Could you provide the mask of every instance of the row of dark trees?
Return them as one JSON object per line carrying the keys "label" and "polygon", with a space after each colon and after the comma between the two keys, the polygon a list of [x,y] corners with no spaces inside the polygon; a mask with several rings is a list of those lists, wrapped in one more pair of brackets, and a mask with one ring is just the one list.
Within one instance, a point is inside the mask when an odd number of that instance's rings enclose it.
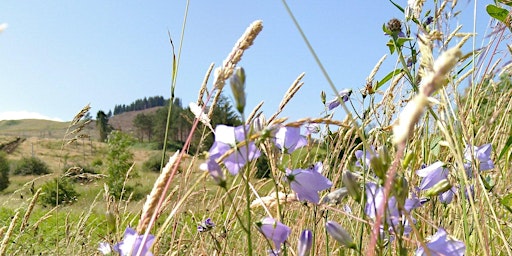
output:
{"label": "row of dark trees", "polygon": [[156,96],[148,98],[146,97],[142,99],[138,99],[130,104],[128,105],[115,105],[113,114],[115,115],[120,114],[126,112],[142,110],[154,107],[164,106],[169,102],[162,96]]}

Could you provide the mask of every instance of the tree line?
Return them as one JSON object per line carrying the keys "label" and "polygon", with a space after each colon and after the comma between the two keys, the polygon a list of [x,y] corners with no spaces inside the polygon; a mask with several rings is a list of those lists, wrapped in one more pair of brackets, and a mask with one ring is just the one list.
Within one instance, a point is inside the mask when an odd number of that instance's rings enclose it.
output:
{"label": "tree line", "polygon": [[163,106],[167,104],[169,102],[162,96],[154,96],[152,97],[148,97],[150,98],[145,97],[142,99],[138,99],[130,104],[127,105],[123,104],[119,105],[115,105],[113,113],[115,115],[120,114],[126,112],[142,110],[150,108]]}

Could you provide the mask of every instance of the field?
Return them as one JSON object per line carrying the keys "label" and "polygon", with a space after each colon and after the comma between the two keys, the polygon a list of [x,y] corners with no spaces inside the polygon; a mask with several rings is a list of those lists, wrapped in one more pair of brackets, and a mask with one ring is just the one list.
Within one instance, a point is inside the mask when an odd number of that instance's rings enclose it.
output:
{"label": "field", "polygon": [[[83,116],[77,115],[77,125],[33,120],[0,122],[0,144],[21,137],[25,138],[7,158],[14,163],[27,156],[36,156],[48,164],[53,173],[41,176],[10,175],[11,185],[1,193],[0,232],[4,237],[0,245],[0,255],[297,255],[512,255],[512,186],[508,177],[512,174],[512,51],[506,43],[511,31],[509,3],[488,6],[486,10],[494,20],[490,41],[480,49],[470,45],[473,34],[454,28],[450,18],[456,11],[456,1],[435,2],[436,10],[422,12],[423,1],[411,1],[408,11],[394,3],[404,14],[403,20],[392,19],[382,28],[388,38],[389,55],[396,58],[397,68],[384,70],[385,76],[375,77],[385,57],[376,64],[361,88],[341,90],[331,83],[335,98],[327,100],[325,91],[319,99],[326,109],[318,116],[292,120],[279,116],[282,110],[303,85],[300,74],[283,97],[277,112],[266,116],[246,106],[245,77],[250,71],[237,66],[245,51],[249,51],[264,26],[259,19],[250,24],[220,67],[207,71],[216,74],[200,88],[200,101],[189,109],[196,117],[190,132],[206,143],[206,136],[213,131],[215,139],[208,152],[186,152],[188,147],[196,137],[190,136],[181,151],[171,153],[160,173],[145,170],[144,163],[162,153],[143,143],[128,144],[129,136],[113,131],[108,143],[97,142],[96,125],[79,126]],[[62,177],[71,166],[93,166],[98,176],[90,182],[77,182],[72,185],[80,195],[77,200],[52,207],[37,203],[41,186],[55,177]],[[233,107],[245,125],[234,127],[218,124],[214,128],[205,110],[215,108],[220,94],[229,87],[233,96]],[[343,121],[333,117],[336,109],[345,113]],[[134,164],[126,159],[126,152],[132,152]],[[314,49],[308,42],[309,51],[316,57]],[[76,126],[84,128],[74,134]],[[316,58],[319,67],[323,69],[320,59]]]}

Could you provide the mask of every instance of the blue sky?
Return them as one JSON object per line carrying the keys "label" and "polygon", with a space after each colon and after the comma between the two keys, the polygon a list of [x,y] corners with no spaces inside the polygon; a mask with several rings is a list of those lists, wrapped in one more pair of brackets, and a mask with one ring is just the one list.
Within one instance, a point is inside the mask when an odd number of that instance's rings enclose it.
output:
{"label": "blue sky", "polygon": [[[94,117],[98,110],[113,110],[115,104],[128,104],[138,98],[159,95],[169,98],[172,58],[167,31],[171,33],[174,43],[178,47],[186,1],[28,1],[0,1],[0,23],[8,23],[8,28],[0,34],[0,115],[10,112],[21,116],[22,111],[62,120],[70,120],[84,105],[91,103],[91,113]],[[284,93],[299,74],[305,71],[304,86],[288,105],[282,115],[294,119],[319,116],[324,110],[319,94],[323,89],[330,98],[334,95],[285,9],[281,1],[223,1],[191,1],[189,9],[176,88],[176,96],[181,98],[185,105],[197,99],[197,94],[205,73],[211,62],[220,65],[236,41],[252,21],[262,19],[264,27],[254,44],[245,54],[240,65],[244,67],[247,75],[247,113],[261,101],[265,101],[264,112],[268,117],[275,112]],[[289,1],[289,5],[338,89],[349,88],[356,90],[364,86],[365,79],[376,63],[388,50],[385,45],[388,39],[382,32],[382,24],[395,17],[404,20],[403,14],[388,1],[327,1]],[[472,32],[473,2],[460,1],[457,9],[469,16],[460,20],[464,25],[462,32]],[[478,26],[485,29],[488,19],[485,13],[485,3],[479,1],[477,10]],[[394,67],[397,56],[388,56],[382,71],[376,77],[382,77]],[[406,0],[397,1],[400,5],[406,6]],[[226,91],[226,95],[231,98],[231,91]]]}

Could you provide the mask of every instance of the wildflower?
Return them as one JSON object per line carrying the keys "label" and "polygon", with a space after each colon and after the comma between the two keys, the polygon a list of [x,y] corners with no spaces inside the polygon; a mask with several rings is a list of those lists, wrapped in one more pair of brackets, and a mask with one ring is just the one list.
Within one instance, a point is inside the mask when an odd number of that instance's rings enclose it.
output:
{"label": "wildflower", "polygon": [[305,230],[303,230],[299,238],[298,246],[297,250],[298,254],[298,256],[308,256],[312,247],[313,239],[313,232],[307,229]]}
{"label": "wildflower", "polygon": [[338,242],[344,246],[355,249],[356,245],[353,241],[352,237],[350,235],[341,225],[336,222],[332,221],[327,221],[326,225],[326,231]]}
{"label": "wildflower", "polygon": [[300,127],[289,127],[285,126],[278,129],[275,135],[275,143],[277,147],[285,153],[291,153],[297,149],[302,147],[306,145],[307,141],[300,133]]}
{"label": "wildflower", "polygon": [[246,134],[248,131],[248,127],[246,126],[231,127],[223,125],[218,125],[215,130],[215,141],[209,151],[209,157],[206,163],[203,164],[199,167],[204,170],[208,170],[215,180],[223,179],[222,172],[219,165],[217,163],[218,158],[219,158],[234,148],[235,150],[226,157],[224,158],[223,163],[231,174],[234,175],[238,174],[239,170],[244,167],[246,163],[259,157],[261,153],[256,146],[254,142],[249,142],[245,145],[237,148],[237,144],[245,139]]}
{"label": "wildflower", "polygon": [[329,111],[339,106],[340,104],[339,98],[340,98],[344,101],[342,102],[346,102],[348,101],[351,94],[352,94],[352,90],[350,89],[346,89],[339,91],[337,97],[327,102],[326,102]]}
{"label": "wildflower", "polygon": [[110,244],[107,242],[100,242],[99,245],[98,250],[104,255],[109,255],[113,252],[112,251]]}
{"label": "wildflower", "polygon": [[454,196],[457,190],[457,188],[452,186],[452,188],[445,192],[439,195],[439,199],[441,203],[448,204],[453,200],[453,196]]}
{"label": "wildflower", "polygon": [[445,167],[444,169],[445,164],[440,161],[438,161],[433,164],[416,171],[417,176],[423,177],[423,178],[420,184],[420,189],[423,190],[429,189],[438,183],[442,180],[447,179],[448,175],[448,171]]}
{"label": "wildflower", "polygon": [[281,244],[285,242],[291,232],[290,228],[282,223],[273,219],[274,218],[266,217],[261,222],[256,223],[259,228],[260,232],[267,238],[265,239],[271,240],[274,244],[276,250],[279,250],[281,248]]}
{"label": "wildflower", "polygon": [[[468,145],[465,150],[464,153],[465,160],[466,160],[470,163],[465,163],[467,164],[465,166],[467,170],[471,165],[471,162],[475,159],[479,161],[479,170],[481,171],[490,170],[494,168],[494,164],[491,158],[492,146],[491,144],[484,144],[484,145],[477,147],[478,146],[473,146],[472,148],[474,152],[473,154],[470,145]],[[473,175],[469,175],[467,176],[471,176]]]}
{"label": "wildflower", "polygon": [[[408,235],[411,231],[410,223],[403,215],[400,211],[398,207],[398,202],[395,196],[391,196],[388,200],[386,211],[386,223],[390,226],[388,230],[392,233],[399,233],[403,230],[403,235]],[[371,182],[366,184],[366,197],[367,203],[366,203],[364,211],[367,216],[373,219],[377,218],[376,217],[377,211],[381,206],[384,202],[383,197],[384,197],[383,188]],[[417,207],[421,206],[421,201],[414,197],[409,199],[405,199],[403,207],[406,212],[410,212]]]}
{"label": "wildflower", "polygon": [[[430,241],[426,244],[428,252],[432,255],[456,256],[460,256],[464,255],[465,251],[465,244],[458,240],[449,237],[446,232],[443,228],[439,228],[436,234],[430,238]],[[425,248],[420,246],[417,250],[415,254],[416,256],[420,256],[427,255]]]}
{"label": "wildflower", "polygon": [[362,163],[361,165],[361,160],[365,161],[364,162],[364,166],[369,167],[371,164],[371,159],[379,156],[376,152],[374,147],[371,147],[370,150],[367,150],[363,152],[364,151],[360,150],[355,151],[355,155],[357,160],[356,162],[356,166],[361,167],[363,167]]}
{"label": "wildflower", "polygon": [[239,113],[243,113],[246,104],[245,83],[245,73],[243,68],[239,67],[234,70],[234,72],[230,80],[230,83],[233,95],[236,103],[236,107],[239,112]]}
{"label": "wildflower", "polygon": [[332,182],[321,174],[323,166],[321,162],[319,162],[307,169],[297,169],[292,171],[288,168],[287,171],[286,177],[293,191],[297,194],[297,198],[300,202],[305,200],[318,205],[319,199],[318,192],[326,189],[331,188]]}
{"label": "wildflower", "polygon": [[207,218],[204,222],[199,224],[197,228],[198,231],[201,232],[206,232],[211,230],[215,225],[211,218]]}
{"label": "wildflower", "polygon": [[305,125],[306,131],[306,136],[308,136],[312,134],[315,134],[320,132],[320,125],[316,123],[310,123]]}
{"label": "wildflower", "polygon": [[142,245],[142,252],[141,255],[146,256],[151,256],[153,255],[149,250],[152,245],[154,241],[154,235],[149,235],[143,245],[141,243],[143,239],[144,235],[138,235],[134,229],[128,227],[125,231],[124,236],[122,241],[114,245],[114,251],[118,252],[122,256],[127,256],[136,255],[140,248]]}

